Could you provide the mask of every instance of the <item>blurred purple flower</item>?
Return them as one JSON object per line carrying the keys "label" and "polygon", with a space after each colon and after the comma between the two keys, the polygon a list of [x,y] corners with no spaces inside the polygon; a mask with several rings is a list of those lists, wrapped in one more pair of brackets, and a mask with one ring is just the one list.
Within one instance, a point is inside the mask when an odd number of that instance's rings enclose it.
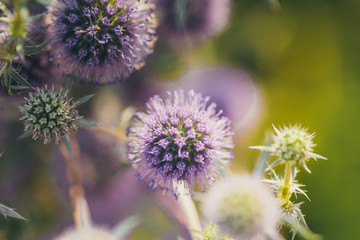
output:
{"label": "blurred purple flower", "polygon": [[227,67],[209,67],[205,68],[196,68],[189,71],[182,76],[179,80],[167,87],[167,89],[171,89],[178,88],[186,90],[194,89],[195,91],[202,92],[205,96],[210,96],[213,101],[217,103],[218,107],[224,111],[224,115],[228,116],[231,121],[234,131],[238,134],[243,132],[255,124],[261,108],[261,97],[258,88],[250,75],[243,70]]}
{"label": "blurred purple flower", "polygon": [[188,47],[195,43],[200,42],[223,31],[227,26],[229,22],[231,8],[230,0],[157,0],[155,1],[158,5],[159,13],[159,23],[160,21],[159,30],[160,40],[168,41],[169,45],[177,49],[180,47]]}
{"label": "blurred purple flower", "polygon": [[153,13],[154,9],[153,5],[134,0],[126,0],[104,1],[97,0],[91,1],[58,0],[61,6],[51,10],[52,22],[50,26],[50,42],[53,47],[54,56],[61,69],[67,74],[74,74],[82,80],[94,84],[105,84],[110,83],[127,78],[132,72],[141,68],[145,63],[145,59],[149,54],[153,52],[153,47],[156,40],[155,29],[157,23]]}
{"label": "blurred purple flower", "polygon": [[212,103],[208,105],[209,97],[205,98],[191,90],[186,96],[182,91],[168,92],[168,97],[164,102],[157,94],[147,102],[147,112],[138,112],[134,117],[134,125],[129,128],[128,135],[129,139],[128,146],[129,151],[128,156],[131,161],[137,168],[137,175],[140,180],[145,180],[149,188],[155,191],[158,188],[170,192],[177,198],[178,194],[177,183],[184,183],[187,190],[192,194],[196,183],[202,191],[208,188],[214,181],[217,175],[229,165],[232,154],[233,143],[232,138],[233,133],[230,128],[230,120],[220,116],[223,111],[215,112],[216,104]]}

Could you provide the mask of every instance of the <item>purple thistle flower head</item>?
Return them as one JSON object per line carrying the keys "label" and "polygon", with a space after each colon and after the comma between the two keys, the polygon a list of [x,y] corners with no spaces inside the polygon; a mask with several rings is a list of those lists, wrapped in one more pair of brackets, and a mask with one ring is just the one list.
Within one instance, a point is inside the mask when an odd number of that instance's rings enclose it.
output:
{"label": "purple thistle flower head", "polygon": [[158,4],[159,14],[159,35],[161,35],[160,40],[164,39],[168,42],[170,46],[176,49],[180,47],[190,47],[195,43],[201,42],[223,31],[228,25],[230,17],[231,5],[231,0],[154,0]]}
{"label": "purple thistle flower head", "polygon": [[[210,98],[205,98],[191,90],[186,94],[181,90],[168,93],[168,97],[165,101],[156,95],[149,100],[146,105],[148,111],[135,113],[133,126],[129,128],[128,157],[137,168],[139,180],[144,180],[152,190],[159,188],[172,194],[177,197],[179,184],[183,184],[189,193],[193,194],[195,185],[202,191],[208,188],[214,181],[219,173],[229,165],[232,155],[233,142],[232,137],[233,133],[230,127],[230,120],[220,116],[222,111],[216,112],[216,103],[208,104]],[[198,128],[199,124],[203,127]],[[160,134],[158,129],[162,130]]]}
{"label": "purple thistle flower head", "polygon": [[[85,81],[92,84],[101,85],[125,79],[133,72],[139,69],[144,65],[146,57],[153,52],[154,43],[156,42],[155,30],[157,23],[154,13],[154,5],[148,3],[144,0],[116,0],[112,1],[96,0],[58,0],[60,7],[55,7],[51,9],[50,42],[53,47],[53,53],[55,61],[63,72],[77,76],[81,81]],[[99,53],[95,55],[83,50],[99,49]]]}

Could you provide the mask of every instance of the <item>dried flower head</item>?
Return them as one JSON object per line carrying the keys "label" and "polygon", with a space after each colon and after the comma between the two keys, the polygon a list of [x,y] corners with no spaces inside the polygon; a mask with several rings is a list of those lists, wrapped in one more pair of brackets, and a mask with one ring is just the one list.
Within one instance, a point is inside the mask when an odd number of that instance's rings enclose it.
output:
{"label": "dried flower head", "polygon": [[173,1],[165,0],[156,0],[159,10],[160,22],[159,31],[169,43],[172,46],[176,48],[183,46],[185,41],[189,45],[200,42],[223,31],[229,23],[231,5],[229,0],[171,0]]}
{"label": "dried flower head", "polygon": [[298,125],[288,127],[284,126],[284,128],[279,130],[274,126],[273,126],[276,133],[273,137],[273,142],[271,146],[255,146],[251,147],[251,148],[269,152],[278,158],[272,165],[273,166],[281,162],[290,162],[294,164],[298,164],[302,166],[309,172],[311,172],[306,165],[306,163],[310,158],[317,159],[326,159],[326,158],[312,152],[315,145],[312,140],[315,135],[307,133],[307,129],[305,129]]}
{"label": "dried flower head", "polygon": [[86,228],[72,229],[67,231],[62,234],[54,239],[55,240],[119,240],[118,238],[108,231],[100,228],[88,227],[84,227]]}
{"label": "dried flower head", "polygon": [[60,6],[51,10],[52,18],[52,22],[50,28],[50,42],[53,46],[54,54],[56,60],[62,70],[68,74],[74,74],[82,80],[95,84],[106,84],[121,80],[129,76],[134,70],[138,70],[144,65],[146,57],[153,52],[153,47],[156,40],[155,31],[157,23],[153,11],[155,6],[139,0],[58,0]]}
{"label": "dried flower head", "polygon": [[23,106],[20,106],[20,111],[23,116],[19,119],[24,121],[25,127],[24,131],[32,132],[33,139],[43,139],[45,144],[53,140],[57,143],[64,137],[69,135],[69,130],[77,130],[78,127],[77,122],[80,118],[76,109],[76,105],[72,100],[68,98],[67,91],[60,90],[60,91],[55,90],[53,86],[51,90],[46,87],[44,89],[37,88],[36,93],[29,93],[29,98],[25,98]]}
{"label": "dried flower head", "polygon": [[220,116],[223,111],[215,112],[216,104],[212,103],[208,105],[209,98],[204,98],[199,94],[191,90],[186,96],[182,91],[168,92],[168,98],[164,101],[158,96],[153,97],[146,103],[147,111],[135,114],[133,127],[129,128],[128,134],[129,140],[128,145],[129,151],[128,156],[131,161],[137,168],[137,173],[139,180],[145,180],[150,188],[155,191],[156,187],[169,192],[176,196],[179,194],[177,187],[179,183],[184,183],[186,192],[193,193],[194,184],[197,184],[200,190],[204,190],[213,183],[217,175],[228,166],[233,155],[231,151],[233,147],[232,137],[233,133],[230,128],[230,123],[229,119]]}
{"label": "dried flower head", "polygon": [[280,209],[273,196],[272,192],[260,181],[250,176],[233,175],[229,176],[219,183],[212,189],[204,200],[202,208],[204,216],[210,221],[219,225],[220,229],[237,239],[268,239],[267,236],[275,236],[277,223],[280,217]]}

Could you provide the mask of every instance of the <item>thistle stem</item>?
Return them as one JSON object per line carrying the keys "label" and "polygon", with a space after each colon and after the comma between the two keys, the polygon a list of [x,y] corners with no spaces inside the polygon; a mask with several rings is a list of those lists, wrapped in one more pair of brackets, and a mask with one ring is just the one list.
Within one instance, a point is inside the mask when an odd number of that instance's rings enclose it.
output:
{"label": "thistle stem", "polygon": [[202,231],[201,226],[199,215],[197,211],[196,207],[193,201],[189,195],[186,193],[189,191],[186,191],[184,183],[179,183],[177,187],[178,192],[179,194],[178,201],[181,208],[186,218],[187,225],[191,233],[192,237],[192,239],[196,239],[201,236],[200,235]]}
{"label": "thistle stem", "polygon": [[108,134],[109,135],[113,137],[118,140],[123,141],[121,142],[126,142],[128,141],[124,130],[122,128],[118,128],[114,129],[105,127],[96,127],[92,129],[95,129],[97,131]]}
{"label": "thistle stem", "polygon": [[81,183],[82,181],[81,168],[81,164],[79,160],[79,154],[80,152],[79,145],[76,139],[71,139],[71,143],[73,147],[73,159],[70,155],[64,143],[61,144],[60,148],[63,155],[66,161],[66,165],[67,175],[70,187],[69,192],[72,203],[74,209],[73,216],[76,228],[88,227],[91,226],[91,218],[89,212],[88,206],[84,197],[84,190]]}
{"label": "thistle stem", "polygon": [[183,194],[179,196],[178,201],[185,215],[187,223],[187,225],[191,233],[192,237],[192,239],[196,239],[196,237],[198,237],[202,230],[201,229],[200,219],[195,205],[193,201],[189,195],[185,195]]}
{"label": "thistle stem", "polygon": [[290,186],[292,182],[291,164],[287,162],[285,165],[284,182],[282,189],[282,190],[280,193],[280,198],[284,199],[287,203],[290,199],[291,195]]}

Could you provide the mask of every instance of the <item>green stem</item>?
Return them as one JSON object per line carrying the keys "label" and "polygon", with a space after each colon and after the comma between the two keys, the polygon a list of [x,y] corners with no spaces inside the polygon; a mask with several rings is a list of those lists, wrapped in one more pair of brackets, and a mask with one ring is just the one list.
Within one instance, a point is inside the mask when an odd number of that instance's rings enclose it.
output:
{"label": "green stem", "polygon": [[195,205],[191,197],[185,192],[188,192],[183,182],[182,183],[178,183],[177,190],[180,195],[179,194],[178,201],[179,205],[181,208],[186,218],[187,224],[188,227],[192,236],[192,240],[197,239],[198,239],[200,233],[202,232],[200,219]]}
{"label": "green stem", "polygon": [[196,209],[196,207],[194,203],[189,195],[180,195],[178,199],[179,204],[183,211],[185,215],[188,227],[191,233],[192,237],[192,239],[197,239],[198,236],[201,231],[201,225],[198,213]]}
{"label": "green stem", "polygon": [[282,189],[280,193],[280,198],[284,199],[287,203],[290,199],[291,195],[290,187],[292,182],[291,164],[291,163],[286,162],[285,166],[284,183]]}

